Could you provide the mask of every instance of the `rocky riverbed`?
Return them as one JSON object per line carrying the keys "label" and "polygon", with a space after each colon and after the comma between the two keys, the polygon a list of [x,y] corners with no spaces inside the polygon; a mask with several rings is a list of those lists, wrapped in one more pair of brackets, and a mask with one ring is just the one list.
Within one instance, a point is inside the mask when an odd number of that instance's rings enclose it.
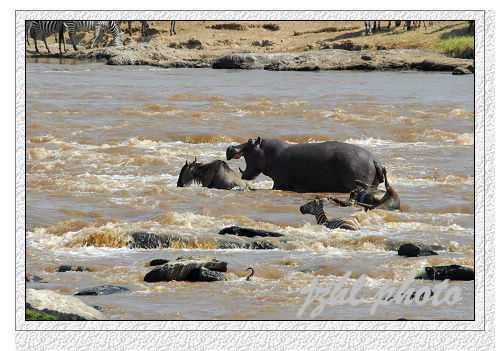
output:
{"label": "rocky riverbed", "polygon": [[[109,65],[147,65],[166,68],[202,68],[235,69],[260,69],[276,71],[307,71],[330,70],[409,70],[432,71],[453,71],[458,67],[465,73],[474,71],[473,60],[448,57],[437,53],[412,49],[398,49],[369,51],[352,45],[347,41],[343,46],[349,50],[339,48],[300,52],[272,53],[234,53],[226,49],[205,52],[193,49],[152,46],[144,43],[138,43],[117,47],[110,47],[70,51],[65,54],[42,55],[45,57],[60,57],[86,60],[105,59]],[[41,55],[28,52],[27,57],[36,57]]]}

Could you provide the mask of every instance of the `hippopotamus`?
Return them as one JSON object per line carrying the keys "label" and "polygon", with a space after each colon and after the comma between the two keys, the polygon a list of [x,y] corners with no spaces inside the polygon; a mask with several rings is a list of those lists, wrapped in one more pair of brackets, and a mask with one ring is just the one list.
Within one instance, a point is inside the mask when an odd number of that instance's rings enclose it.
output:
{"label": "hippopotamus", "polygon": [[186,160],[185,164],[181,170],[176,187],[182,187],[187,186],[194,182],[201,184],[204,187],[229,190],[235,187],[249,188],[249,184],[240,178],[237,173],[230,168],[225,161],[218,160],[205,164],[197,162],[195,157],[194,162],[190,163]]}
{"label": "hippopotamus", "polygon": [[365,210],[371,210],[378,208],[388,210],[400,210],[400,200],[398,195],[394,189],[390,185],[388,181],[386,168],[383,166],[383,174],[385,182],[386,191],[379,190],[375,187],[369,185],[358,180],[356,180],[357,185],[361,187],[363,190],[356,189],[351,191],[349,201],[342,200],[337,198],[327,198],[330,200],[342,206],[348,206],[357,205],[362,206]]}
{"label": "hippopotamus", "polygon": [[375,187],[383,181],[382,165],[375,155],[363,148],[355,145],[334,141],[318,143],[294,144],[289,144],[283,141],[275,139],[265,139],[258,137],[240,145],[229,146],[226,151],[227,160],[237,159],[243,156],[246,162],[245,172],[240,169],[242,179],[253,180],[261,173],[272,178],[274,182],[273,189],[300,192],[333,192],[346,193],[357,187],[355,180],[359,180]]}

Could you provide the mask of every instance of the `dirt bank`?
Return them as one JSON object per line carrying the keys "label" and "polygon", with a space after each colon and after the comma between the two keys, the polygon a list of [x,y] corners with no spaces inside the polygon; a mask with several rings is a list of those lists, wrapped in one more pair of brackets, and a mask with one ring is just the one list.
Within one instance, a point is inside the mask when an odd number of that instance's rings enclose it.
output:
{"label": "dirt bank", "polygon": [[[467,37],[468,24],[464,21],[450,21],[436,22],[426,28],[421,27],[408,31],[403,26],[387,28],[387,22],[382,22],[381,30],[366,36],[363,21],[286,21],[260,22],[178,21],[176,27],[177,34],[170,36],[170,21],[151,21],[145,36],[141,35],[139,21],[133,21],[132,34],[123,33],[124,46],[86,49],[94,34],[90,32],[76,34],[76,40],[79,51],[73,51],[68,39],[68,52],[62,57],[84,59],[106,58],[109,64],[120,65],[151,65],[169,68],[184,67],[203,67],[281,70],[396,70],[405,69],[451,71],[458,67],[473,70],[473,60],[449,57],[439,52],[443,48],[442,43],[457,36]],[[26,51],[27,57],[36,56],[32,40]],[[59,52],[52,36],[49,41],[52,52]],[[101,42],[109,42],[111,36],[107,33]],[[127,31],[127,23],[122,21],[121,30]],[[39,47],[42,53],[47,52],[39,40]],[[461,49],[453,48],[454,52]]]}

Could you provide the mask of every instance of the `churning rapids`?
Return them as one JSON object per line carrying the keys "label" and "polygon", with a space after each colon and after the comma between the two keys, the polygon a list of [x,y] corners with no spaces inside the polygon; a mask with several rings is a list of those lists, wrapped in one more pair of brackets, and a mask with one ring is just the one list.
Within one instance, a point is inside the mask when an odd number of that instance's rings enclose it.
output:
{"label": "churning rapids", "polygon": [[[411,271],[429,266],[456,264],[474,266],[474,75],[456,76],[446,73],[398,72],[274,72],[259,70],[162,69],[143,66],[109,66],[102,63],[28,61],[26,68],[26,273],[39,275],[48,283],[27,283],[27,287],[46,288],[67,295],[96,285],[113,284],[127,286],[132,292],[103,296],[81,296],[87,304],[100,305],[109,319],[132,320],[222,319],[227,320],[294,320],[306,297],[301,291],[316,279],[320,285],[333,287],[346,272],[352,272],[347,287],[365,273],[364,300],[357,305],[328,306],[314,319],[331,320],[394,320],[400,318],[434,320],[474,319],[474,281],[448,283],[461,289],[462,300],[458,304],[389,305],[380,307],[370,316],[370,297],[388,281],[403,282]],[[226,148],[258,136],[300,143],[335,140],[359,145],[375,153],[386,167],[391,184],[401,198],[401,211],[376,210],[365,213],[356,208],[340,208],[325,202],[327,217],[355,215],[361,224],[361,231],[331,230],[316,224],[313,216],[300,214],[299,207],[317,195],[272,190],[272,180],[262,175],[250,183],[258,190],[217,190],[195,186],[180,188],[175,186],[184,161],[225,159]],[[146,264],[154,258],[174,259],[185,254],[213,256],[228,262],[227,281],[206,283],[175,282],[147,283],[142,278],[152,269]],[[221,240],[249,241],[249,238],[217,235],[220,229],[234,225],[284,233],[283,238],[265,238],[278,248],[271,250],[219,249]],[[173,236],[167,249],[127,249],[127,244],[136,230]],[[403,258],[394,251],[403,241],[444,246],[437,256]],[[92,267],[93,272],[55,272],[62,263]],[[244,158],[227,162],[234,171],[245,168]],[[247,266],[256,269],[251,281],[244,280]],[[413,286],[434,286],[434,282],[414,280]],[[309,319],[311,306],[300,318]],[[344,199],[349,194],[333,194]]]}

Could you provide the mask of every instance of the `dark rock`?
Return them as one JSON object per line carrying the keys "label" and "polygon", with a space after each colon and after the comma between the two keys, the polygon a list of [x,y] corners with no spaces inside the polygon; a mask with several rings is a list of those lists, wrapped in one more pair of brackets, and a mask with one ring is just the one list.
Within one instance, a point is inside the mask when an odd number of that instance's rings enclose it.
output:
{"label": "dark rock", "polygon": [[154,269],[146,274],[143,280],[147,282],[170,281],[174,280],[179,281],[185,281],[193,271],[205,268],[212,271],[225,272],[227,271],[227,262],[221,261],[215,258],[204,256],[182,256],[173,261],[171,261]]}
{"label": "dark rock", "polygon": [[[434,244],[430,245],[427,244],[416,242],[413,244],[419,247],[421,251],[422,256],[422,252],[426,252],[427,251],[431,252],[436,251],[451,251],[451,249],[441,245]],[[384,241],[384,243],[385,249],[389,251],[398,251],[399,249],[402,245],[407,244],[407,242],[388,239]]]}
{"label": "dark rock", "polygon": [[454,75],[461,75],[470,74],[473,73],[468,70],[468,69],[461,67],[455,67],[455,68],[452,73]]}
{"label": "dark rock", "polygon": [[196,269],[191,272],[186,278],[187,281],[196,282],[201,282],[222,281],[226,281],[225,276],[221,273],[210,270],[204,267],[199,268],[201,269]]}
{"label": "dark rock", "polygon": [[256,229],[246,228],[241,227],[237,226],[230,226],[232,227],[227,227],[222,229],[222,230],[218,233],[223,235],[226,234],[231,234],[239,236],[249,237],[252,238],[257,236],[264,237],[281,237],[285,235],[279,233]]}
{"label": "dark rock", "polygon": [[317,65],[298,65],[288,64],[279,62],[275,62],[264,66],[264,70],[275,71],[319,71],[320,67]]}
{"label": "dark rock", "polygon": [[43,278],[36,275],[25,274],[25,281],[28,282],[38,282],[47,283],[43,281],[42,282]]}
{"label": "dark rock", "polygon": [[451,280],[468,281],[475,279],[474,270],[471,268],[458,265],[450,265],[448,266],[443,266],[425,267],[425,273],[419,275],[414,279],[435,280],[443,280],[447,279]]}
{"label": "dark rock", "polygon": [[409,243],[401,245],[398,251],[398,255],[400,256],[413,257],[417,257],[420,255],[420,251],[421,251],[419,247],[411,243]]}
{"label": "dark rock", "polygon": [[378,50],[387,50],[387,47],[383,46],[380,46],[380,45],[375,48]]}
{"label": "dark rock", "polygon": [[95,308],[97,311],[104,312],[104,310],[101,306],[95,305],[91,305],[91,307]]}
{"label": "dark rock", "polygon": [[181,237],[168,234],[158,234],[147,232],[136,232],[131,235],[133,240],[127,243],[126,247],[130,249],[139,248],[147,249],[164,248],[173,247],[171,246],[180,247],[185,247],[189,241]]}
{"label": "dark rock", "polygon": [[420,256],[428,256],[437,255],[439,254],[431,250],[425,250],[427,251],[422,251],[420,252]]}
{"label": "dark rock", "polygon": [[250,244],[246,242],[235,241],[225,240],[218,240],[216,241],[218,249],[234,249],[241,248],[248,249],[250,246]]}
{"label": "dark rock", "polygon": [[74,294],[75,295],[107,295],[120,292],[131,292],[129,291],[131,290],[126,287],[115,285],[101,285],[103,286],[99,286],[92,288],[86,289]]}
{"label": "dark rock", "polygon": [[133,249],[134,248],[138,248],[151,249],[158,248],[159,246],[159,240],[157,236],[153,233],[147,232],[136,232],[131,235],[133,240],[127,243],[127,248]]}
{"label": "dark rock", "polygon": [[361,58],[362,60],[369,61],[375,60],[375,56],[373,55],[362,55]]}
{"label": "dark rock", "polygon": [[76,266],[66,265],[62,265],[58,268],[57,272],[61,272],[74,271],[81,272],[86,271],[90,272],[94,271],[90,268],[83,266]]}
{"label": "dark rock", "polygon": [[164,264],[168,262],[169,262],[169,260],[163,259],[155,259],[151,261],[150,261],[149,265],[151,266],[155,266]]}
{"label": "dark rock", "polygon": [[223,56],[215,60],[211,68],[218,69],[250,69],[255,67],[257,60],[254,55],[246,54],[232,54]]}
{"label": "dark rock", "polygon": [[270,250],[278,248],[277,246],[266,240],[259,240],[252,242],[250,245],[250,249],[261,250]]}

